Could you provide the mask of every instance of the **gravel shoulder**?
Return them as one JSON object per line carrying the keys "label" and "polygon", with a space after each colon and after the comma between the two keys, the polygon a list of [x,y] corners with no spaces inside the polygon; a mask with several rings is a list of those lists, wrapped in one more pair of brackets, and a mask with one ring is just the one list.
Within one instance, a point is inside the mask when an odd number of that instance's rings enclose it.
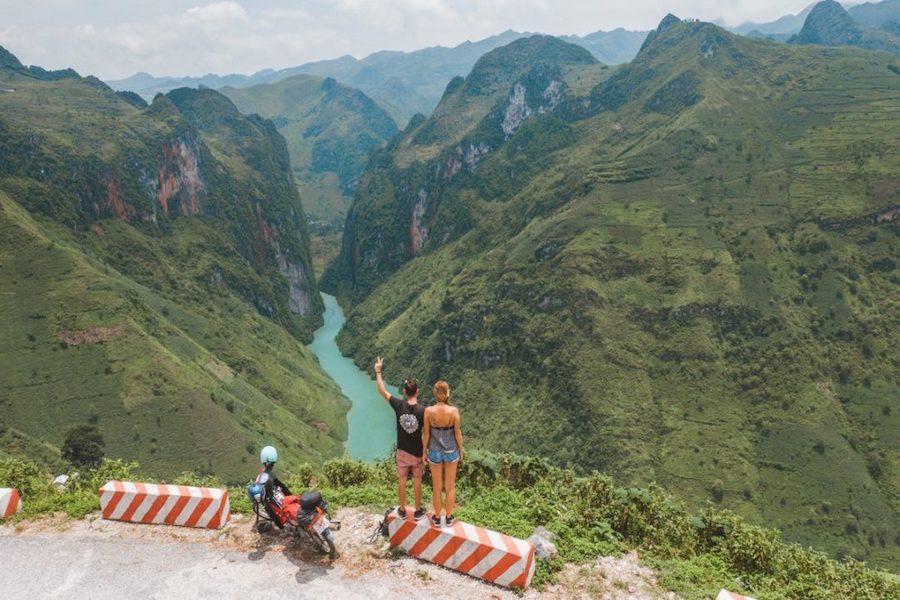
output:
{"label": "gravel shoulder", "polygon": [[593,564],[566,567],[560,578],[561,583],[542,592],[531,590],[521,595],[391,551],[383,538],[369,541],[380,516],[355,509],[343,509],[336,516],[343,524],[336,537],[341,556],[332,562],[305,543],[295,544],[289,536],[280,533],[256,534],[251,516],[237,515],[220,531],[130,524],[100,519],[98,513],[76,521],[60,515],[0,527],[0,556],[4,556],[0,576],[0,590],[14,590],[17,597],[120,599],[125,591],[131,597],[182,599],[204,597],[233,598],[264,592],[278,597],[367,599],[442,597],[455,600],[533,598],[675,598],[657,587],[653,572],[641,566],[635,553],[616,558],[604,556]]}

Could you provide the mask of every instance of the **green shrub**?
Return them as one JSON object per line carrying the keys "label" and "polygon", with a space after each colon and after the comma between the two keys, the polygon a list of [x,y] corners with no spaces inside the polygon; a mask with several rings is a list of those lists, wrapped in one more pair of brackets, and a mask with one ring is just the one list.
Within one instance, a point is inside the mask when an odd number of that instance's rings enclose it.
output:
{"label": "green shrub", "polygon": [[[393,458],[382,458],[376,460],[373,466],[373,481],[379,484],[393,486],[397,485],[397,475],[396,464]],[[426,478],[428,475],[428,470],[426,467]]]}
{"label": "green shrub", "polygon": [[331,511],[344,507],[365,507],[379,512],[396,505],[397,499],[395,489],[379,485],[369,484],[367,485],[335,488],[327,487],[320,490],[324,498],[328,503]]}
{"label": "green shrub", "polygon": [[371,466],[365,463],[346,458],[337,458],[326,461],[323,466],[325,480],[329,485],[337,487],[359,486],[368,483],[373,477],[373,470]]}
{"label": "green shrub", "polygon": [[224,487],[223,482],[217,476],[209,474],[201,475],[187,471],[181,473],[173,479],[172,483],[176,485],[192,486],[201,487],[220,488]]}
{"label": "green shrub", "polygon": [[312,465],[308,463],[302,463],[289,471],[285,472],[281,479],[288,487],[291,492],[297,494],[301,494],[312,486],[314,471]]}
{"label": "green shrub", "polygon": [[16,459],[7,459],[0,462],[0,487],[16,488],[22,497],[34,496],[48,488],[50,480],[36,465]]}
{"label": "green shrub", "polygon": [[547,459],[535,457],[525,457],[509,453],[498,455],[497,460],[499,464],[499,474],[507,485],[515,489],[523,489],[528,488],[545,479],[555,470]]}
{"label": "green shrub", "polygon": [[458,468],[457,479],[460,486],[465,486],[476,488],[490,486],[497,482],[500,469],[500,465],[497,459],[493,455],[480,452],[475,450],[467,451],[465,459],[461,461]]}
{"label": "green shrub", "polygon": [[252,514],[252,505],[247,495],[246,487],[230,487],[228,490],[229,498],[229,502],[232,513],[239,514]]}
{"label": "green shrub", "polygon": [[105,442],[102,435],[95,425],[80,425],[70,429],[66,434],[61,450],[62,456],[74,465],[82,467],[88,466],[95,467],[99,465],[104,456],[103,449]]}
{"label": "green shrub", "polygon": [[153,482],[153,480],[138,474],[139,464],[133,461],[129,462],[119,459],[103,459],[98,467],[86,471],[72,478],[72,485],[80,489],[97,493],[100,487],[109,481],[117,480],[124,481],[132,481],[139,480],[143,482]]}
{"label": "green shrub", "polygon": [[481,493],[473,495],[468,499],[464,506],[458,506],[453,515],[464,521],[506,533],[515,537],[526,538],[532,533],[536,524],[533,512],[528,507],[521,493],[504,486],[498,486],[491,489],[490,493]]}

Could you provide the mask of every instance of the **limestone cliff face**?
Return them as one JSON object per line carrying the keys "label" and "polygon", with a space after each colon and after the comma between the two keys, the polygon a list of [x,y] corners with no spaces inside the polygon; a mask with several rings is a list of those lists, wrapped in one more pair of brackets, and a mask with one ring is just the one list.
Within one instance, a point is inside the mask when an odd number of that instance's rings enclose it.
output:
{"label": "limestone cliff face", "polygon": [[529,105],[526,95],[526,85],[521,82],[516,82],[505,109],[503,121],[501,127],[507,138],[513,134],[528,119],[536,114],[543,114],[553,110],[560,104],[562,97],[563,81],[556,79],[550,79],[545,88],[541,91],[539,104],[535,107]]}
{"label": "limestone cliff face", "polygon": [[90,162],[74,163],[73,168],[77,180],[89,175],[89,171],[96,170],[96,186],[86,182],[78,186],[78,208],[82,218],[92,222],[99,219],[114,218],[129,222],[145,222],[157,224],[163,219],[202,215],[208,184],[202,168],[202,141],[197,133],[184,133],[172,139],[154,143],[156,156],[151,160],[133,160],[124,164],[105,164],[95,165]]}
{"label": "limestone cliff face", "polygon": [[163,215],[168,216],[170,203],[174,202],[183,216],[201,214],[201,197],[206,193],[206,183],[201,175],[200,162],[200,154],[197,149],[197,139],[185,137],[165,145],[162,150],[162,163],[159,169],[158,184],[156,194],[159,207]]}
{"label": "limestone cliff face", "polygon": [[257,250],[262,255],[267,249],[273,252],[279,274],[284,278],[288,286],[288,308],[292,313],[305,317],[315,316],[316,305],[313,295],[315,288],[315,283],[308,267],[302,260],[289,256],[282,247],[281,240],[283,235],[278,225],[268,221],[260,203],[255,203],[255,210],[256,214]]}

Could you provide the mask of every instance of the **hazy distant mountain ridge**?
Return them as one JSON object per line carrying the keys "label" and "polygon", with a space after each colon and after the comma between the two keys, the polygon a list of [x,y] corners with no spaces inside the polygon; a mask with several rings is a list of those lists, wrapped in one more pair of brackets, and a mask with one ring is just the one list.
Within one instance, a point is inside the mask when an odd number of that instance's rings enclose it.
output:
{"label": "hazy distant mountain ridge", "polygon": [[[217,88],[226,86],[239,87],[272,82],[298,74],[308,74],[325,78],[330,77],[346,85],[359,88],[387,110],[401,127],[416,113],[430,114],[440,98],[446,85],[453,77],[467,74],[480,56],[493,49],[530,34],[510,31],[475,42],[468,41],[451,48],[438,46],[410,52],[387,51],[377,52],[362,59],[345,56],[336,59],[319,61],[277,71],[265,70],[250,76],[236,75],[223,76],[209,75],[198,78],[155,78],[144,73],[140,73],[127,79],[108,82],[114,89],[134,91],[149,99],[157,93],[184,86],[203,86]],[[566,41],[584,46],[600,61],[609,64],[617,64],[631,60],[648,32],[624,30],[620,28],[609,32],[600,31],[584,36],[563,36]]]}
{"label": "hazy distant mountain ridge", "polygon": [[784,15],[773,21],[762,23],[748,22],[729,29],[732,32],[748,36],[766,36],[770,35],[781,36],[788,36],[798,32],[802,27],[808,15],[812,10],[816,3],[812,3],[797,14]]}
{"label": "hazy distant mountain ridge", "polygon": [[900,0],[883,0],[880,2],[868,2],[851,6],[847,10],[848,14],[857,22],[867,27],[879,29],[885,29],[885,24],[900,22]]}
{"label": "hazy distant mountain ridge", "polygon": [[832,0],[824,0],[817,4],[809,14],[800,32],[787,41],[791,44],[815,44],[827,46],[850,46],[873,50],[880,50],[900,54],[900,43],[893,34],[886,31],[869,28],[857,22],[839,3]]}

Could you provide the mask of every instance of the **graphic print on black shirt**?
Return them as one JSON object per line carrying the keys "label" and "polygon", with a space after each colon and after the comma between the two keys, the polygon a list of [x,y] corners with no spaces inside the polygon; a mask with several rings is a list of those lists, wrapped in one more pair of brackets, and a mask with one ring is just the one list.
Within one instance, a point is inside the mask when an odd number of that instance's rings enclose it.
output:
{"label": "graphic print on black shirt", "polygon": [[418,403],[410,405],[407,401],[391,396],[389,401],[397,417],[397,448],[418,457],[423,455],[422,433],[424,422],[424,415],[425,407]]}

